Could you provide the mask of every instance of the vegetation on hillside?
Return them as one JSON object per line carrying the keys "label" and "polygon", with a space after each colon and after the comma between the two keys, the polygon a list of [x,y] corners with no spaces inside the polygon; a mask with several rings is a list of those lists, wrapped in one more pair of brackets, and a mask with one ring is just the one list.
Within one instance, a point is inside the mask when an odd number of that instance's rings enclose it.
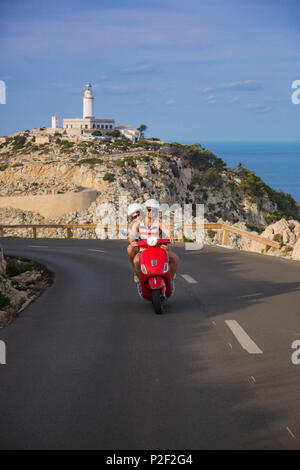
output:
{"label": "vegetation on hillside", "polygon": [[[259,211],[269,201],[273,204],[273,208],[268,214],[264,208],[266,222],[269,223],[284,218],[288,219],[293,218],[299,220],[299,209],[297,203],[290,194],[275,190],[269,186],[258,176],[241,163],[235,168],[229,168],[223,160],[200,144],[184,145],[177,142],[165,143],[160,143],[151,139],[142,139],[135,144],[126,138],[117,130],[110,131],[111,141],[99,139],[76,142],[58,134],[49,142],[38,145],[28,131],[13,136],[9,141],[0,145],[0,172],[4,172],[8,168],[15,168],[23,166],[21,158],[29,154],[35,160],[40,157],[44,163],[48,163],[47,159],[54,163],[61,157],[70,162],[76,162],[76,165],[90,165],[90,168],[97,168],[97,164],[107,164],[107,172],[103,179],[109,183],[115,181],[115,175],[110,172],[114,166],[133,173],[139,166],[142,161],[150,164],[152,176],[162,177],[164,175],[171,177],[169,188],[174,187],[173,177],[179,179],[181,168],[188,168],[192,169],[192,178],[187,186],[186,197],[186,202],[206,202],[208,192],[218,191],[229,187],[233,199],[230,203],[232,210],[240,214],[237,205],[241,208],[244,198],[251,204],[257,204]],[[220,205],[213,208],[210,200],[210,209],[216,218],[221,216]],[[167,163],[163,167],[155,163],[154,159],[159,157]],[[138,129],[144,133],[148,126],[141,125]],[[100,136],[102,131],[94,130],[93,135]],[[258,231],[261,227],[255,227]]]}

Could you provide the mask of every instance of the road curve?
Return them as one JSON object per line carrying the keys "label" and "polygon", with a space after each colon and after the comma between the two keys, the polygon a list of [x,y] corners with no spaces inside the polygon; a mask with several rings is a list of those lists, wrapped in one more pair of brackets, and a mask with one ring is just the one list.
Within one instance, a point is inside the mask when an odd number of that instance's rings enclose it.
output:
{"label": "road curve", "polygon": [[0,331],[0,339],[7,344],[7,365],[0,365],[0,449],[7,449],[295,449],[300,449],[300,366],[291,362],[291,343],[300,338],[300,263],[210,246],[198,252],[185,251],[181,246],[175,248],[181,259],[174,298],[169,301],[165,314],[158,316],[153,313],[152,305],[138,298],[133,281],[132,271],[126,256],[126,242],[119,241],[38,239],[34,240],[2,238],[5,253],[37,259],[55,273],[55,282],[10,325]]}

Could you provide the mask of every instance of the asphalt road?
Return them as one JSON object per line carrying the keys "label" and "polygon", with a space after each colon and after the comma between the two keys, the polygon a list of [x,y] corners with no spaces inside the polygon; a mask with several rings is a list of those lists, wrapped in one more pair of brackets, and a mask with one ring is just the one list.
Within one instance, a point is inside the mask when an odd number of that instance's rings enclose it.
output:
{"label": "asphalt road", "polygon": [[73,240],[26,240],[5,238],[1,240],[6,254],[20,255],[40,261],[55,273],[55,282],[10,325],[0,331],[0,339],[7,344],[7,365],[0,365],[0,449],[237,449],[300,449],[300,365],[293,365],[291,343],[300,338],[300,263],[216,247],[208,247],[198,252],[190,252],[178,247],[174,248],[181,258],[175,296],[167,304],[166,312],[161,316],[155,315],[151,303],[141,300],[136,293],[131,267],[126,257],[126,243],[121,241]]}

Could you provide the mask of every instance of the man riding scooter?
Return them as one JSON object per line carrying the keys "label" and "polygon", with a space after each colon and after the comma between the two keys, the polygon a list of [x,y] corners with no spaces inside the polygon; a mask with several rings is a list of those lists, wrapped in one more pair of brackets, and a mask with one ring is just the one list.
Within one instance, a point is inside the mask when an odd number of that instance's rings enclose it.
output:
{"label": "man riding scooter", "polygon": [[[174,236],[164,225],[159,219],[159,211],[160,205],[158,201],[154,199],[150,199],[145,202],[145,214],[141,216],[142,212],[137,215],[138,210],[135,211],[134,216],[137,216],[132,226],[128,237],[130,244],[128,248],[128,254],[133,264],[135,272],[134,279],[135,283],[140,283],[140,253],[137,244],[137,238],[144,240],[152,236],[159,238],[161,232],[163,233],[169,238],[172,243],[174,242]],[[170,250],[169,245],[162,245],[161,247],[168,251],[171,278],[172,282],[172,288],[174,291],[174,282],[179,260],[178,256]]]}

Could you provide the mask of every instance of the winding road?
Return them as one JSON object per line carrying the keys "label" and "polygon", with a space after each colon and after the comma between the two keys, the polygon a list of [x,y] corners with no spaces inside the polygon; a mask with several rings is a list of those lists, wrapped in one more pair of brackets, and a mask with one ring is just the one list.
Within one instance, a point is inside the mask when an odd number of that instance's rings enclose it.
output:
{"label": "winding road", "polygon": [[300,340],[300,263],[217,247],[206,247],[198,252],[186,251],[180,246],[174,248],[181,258],[174,297],[168,302],[165,313],[161,316],[155,315],[151,304],[140,299],[136,293],[132,271],[126,255],[126,241],[46,239],[16,239],[2,238],[5,253],[31,258],[43,263],[55,274],[55,282],[9,326],[0,330],[0,339],[6,343],[8,363],[0,366],[0,449],[191,449],[300,449],[300,366],[291,362],[293,340]]}

